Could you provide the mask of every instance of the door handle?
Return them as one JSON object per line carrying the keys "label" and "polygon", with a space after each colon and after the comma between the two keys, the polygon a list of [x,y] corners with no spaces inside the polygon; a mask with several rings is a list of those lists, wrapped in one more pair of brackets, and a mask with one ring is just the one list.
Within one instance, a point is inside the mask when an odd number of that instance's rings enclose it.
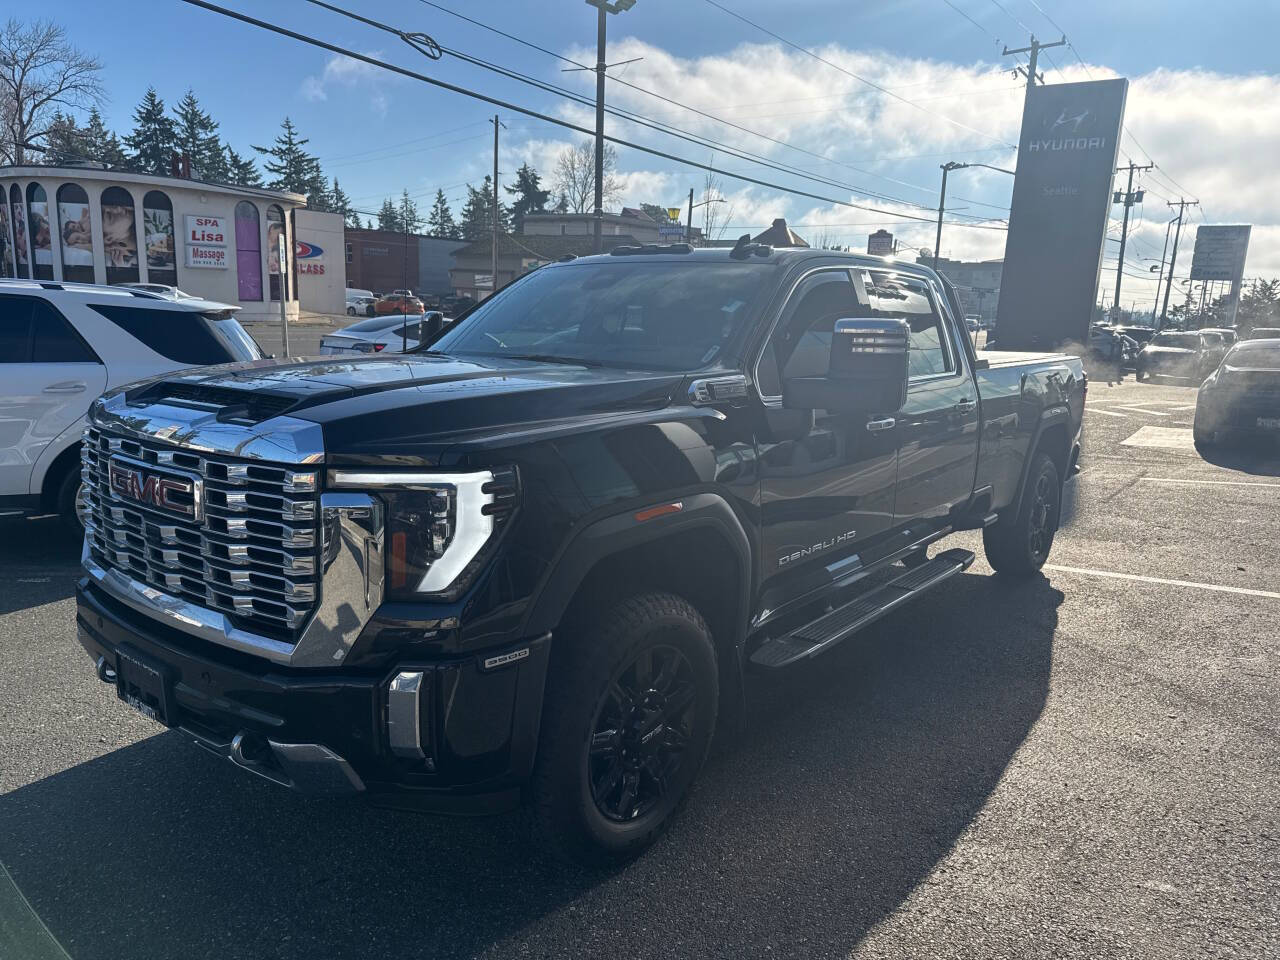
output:
{"label": "door handle", "polygon": [[84,392],[87,388],[86,382],[64,382],[48,386],[41,392],[55,394],[63,393],[68,394]]}
{"label": "door handle", "polygon": [[955,408],[958,413],[967,414],[975,411],[977,407],[976,401],[971,399],[966,399],[956,403]]}
{"label": "door handle", "polygon": [[871,432],[882,432],[893,428],[896,424],[895,418],[891,417],[869,420],[866,425],[866,429]]}

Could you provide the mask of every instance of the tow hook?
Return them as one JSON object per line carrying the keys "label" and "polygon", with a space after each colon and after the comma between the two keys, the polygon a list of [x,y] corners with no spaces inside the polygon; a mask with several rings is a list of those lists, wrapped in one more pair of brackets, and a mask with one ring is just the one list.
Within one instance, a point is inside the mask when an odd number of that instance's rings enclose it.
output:
{"label": "tow hook", "polygon": [[97,659],[95,665],[98,679],[104,683],[115,684],[117,679],[116,672],[107,662],[105,657],[100,655]]}

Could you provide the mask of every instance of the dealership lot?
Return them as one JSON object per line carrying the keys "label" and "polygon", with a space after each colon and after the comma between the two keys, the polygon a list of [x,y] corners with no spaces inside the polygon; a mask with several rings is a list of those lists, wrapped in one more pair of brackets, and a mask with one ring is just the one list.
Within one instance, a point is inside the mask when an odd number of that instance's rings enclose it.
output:
{"label": "dealership lot", "polygon": [[1069,519],[1043,578],[1008,588],[983,563],[796,673],[756,685],[747,733],[724,738],[683,817],[653,850],[628,868],[606,875],[546,862],[530,845],[521,819],[449,820],[296,797],[213,758],[129,711],[97,679],[74,637],[72,596],[78,551],[48,520],[0,521],[0,660],[6,675],[0,754],[0,860],[41,920],[75,960],[135,956],[291,958],[358,955],[701,956],[1261,956],[1280,952],[1280,813],[1280,684],[1275,625],[1280,614],[1280,451],[1225,451],[1206,463],[1189,443],[1195,392],[1187,387],[1091,384],[1083,465]]}

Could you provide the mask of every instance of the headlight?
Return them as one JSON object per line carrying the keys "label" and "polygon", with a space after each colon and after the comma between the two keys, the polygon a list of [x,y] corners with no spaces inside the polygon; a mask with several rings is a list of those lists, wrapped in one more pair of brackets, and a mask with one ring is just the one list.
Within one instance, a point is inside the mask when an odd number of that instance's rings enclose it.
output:
{"label": "headlight", "polygon": [[330,473],[330,486],[339,489],[360,489],[382,498],[386,505],[385,568],[386,573],[385,594],[391,600],[423,600],[429,595],[452,599],[467,587],[479,569],[482,552],[514,508],[515,471],[481,471],[466,473],[445,473],[337,470]]}

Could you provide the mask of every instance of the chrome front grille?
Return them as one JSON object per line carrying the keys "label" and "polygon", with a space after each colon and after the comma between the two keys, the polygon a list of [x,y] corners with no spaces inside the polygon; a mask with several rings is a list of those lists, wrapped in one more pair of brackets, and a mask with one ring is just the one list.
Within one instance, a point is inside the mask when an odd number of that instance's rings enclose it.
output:
{"label": "chrome front grille", "polygon": [[[172,596],[227,615],[240,628],[278,640],[293,642],[315,608],[319,589],[319,476],[314,469],[245,460],[115,434],[93,425],[86,432],[81,463],[87,506],[87,548],[95,563]],[[112,493],[107,467],[113,456],[181,474],[194,474],[203,480],[202,515],[198,520],[175,515],[159,507]]]}

